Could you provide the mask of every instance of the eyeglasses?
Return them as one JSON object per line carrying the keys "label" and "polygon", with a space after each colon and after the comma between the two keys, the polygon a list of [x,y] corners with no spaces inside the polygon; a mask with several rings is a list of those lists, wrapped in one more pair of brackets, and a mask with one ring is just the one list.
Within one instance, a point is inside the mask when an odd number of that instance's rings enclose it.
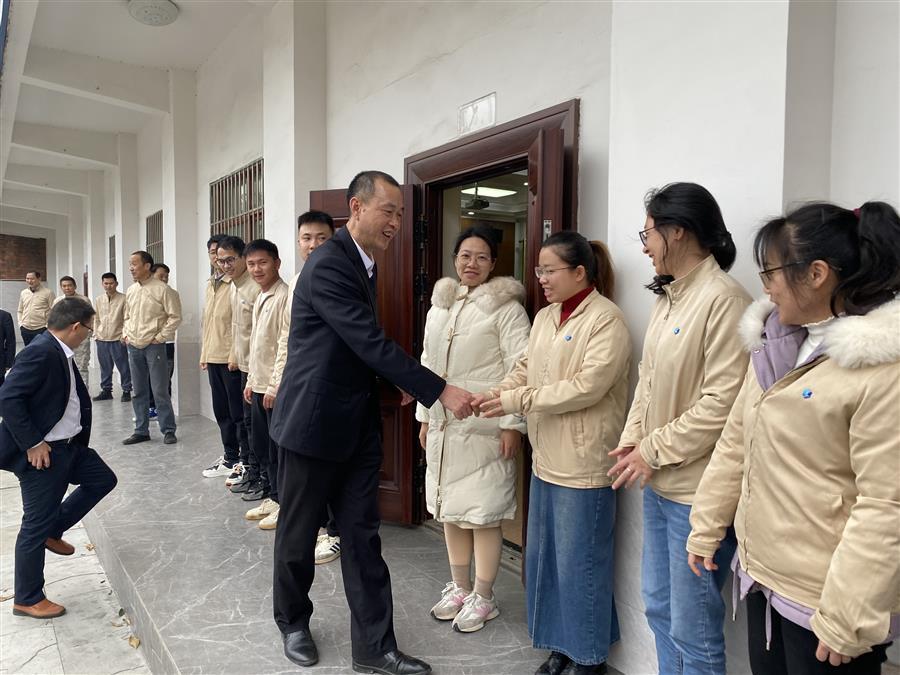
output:
{"label": "eyeglasses", "polygon": [[456,261],[464,265],[468,265],[474,260],[479,265],[486,265],[491,263],[493,259],[489,256],[484,254],[479,254],[473,257],[473,256],[467,253],[461,253],[455,256]]}
{"label": "eyeglasses", "polygon": [[655,225],[654,227],[647,228],[639,232],[639,237],[641,242],[643,246],[646,246],[648,234],[647,233],[652,230],[657,229]]}
{"label": "eyeglasses", "polygon": [[93,332],[93,327],[88,325],[83,322],[79,322],[80,325],[86,328],[89,332]]}
{"label": "eyeglasses", "polygon": [[538,266],[534,268],[534,272],[536,277],[540,279],[545,276],[549,276],[554,273],[561,270],[566,269],[575,269],[571,266],[556,268],[546,268]]}
{"label": "eyeglasses", "polygon": [[807,264],[807,261],[795,261],[776,267],[761,270],[758,274],[764,284],[771,282],[773,278],[773,272],[794,266]]}
{"label": "eyeglasses", "polygon": [[217,258],[216,263],[221,266],[226,267],[234,265],[237,258],[236,256],[231,256],[227,258]]}

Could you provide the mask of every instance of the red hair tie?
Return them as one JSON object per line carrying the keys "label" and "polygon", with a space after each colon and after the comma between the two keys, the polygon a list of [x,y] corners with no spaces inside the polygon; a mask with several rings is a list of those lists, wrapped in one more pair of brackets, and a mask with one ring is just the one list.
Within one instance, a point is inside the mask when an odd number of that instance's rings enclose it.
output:
{"label": "red hair tie", "polygon": [[860,208],[856,208],[852,210],[856,218],[859,219],[860,215]]}

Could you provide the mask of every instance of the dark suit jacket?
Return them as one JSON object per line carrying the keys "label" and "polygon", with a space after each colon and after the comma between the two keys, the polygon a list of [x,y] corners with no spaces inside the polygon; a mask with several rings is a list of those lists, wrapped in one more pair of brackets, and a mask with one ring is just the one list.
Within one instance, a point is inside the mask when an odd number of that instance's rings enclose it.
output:
{"label": "dark suit jacket", "polygon": [[11,314],[4,310],[0,310],[0,370],[4,370],[11,367],[15,358],[16,346],[16,335],[13,320]]}
{"label": "dark suit jacket", "polygon": [[[69,399],[70,383],[70,371],[63,350],[49,331],[38,336],[24,349],[20,352],[0,391],[0,468],[12,471],[24,470],[27,462],[26,451],[38,444],[63,416]],[[76,389],[81,405],[81,420],[82,430],[76,438],[79,443],[87,447],[89,443],[92,416],[90,396],[77,369],[73,368],[76,380]]]}
{"label": "dark suit jacket", "polygon": [[310,256],[297,283],[293,298],[287,360],[273,413],[270,431],[272,438],[285,449],[324,460],[344,461],[353,453],[374,424],[380,425],[380,408],[377,385],[378,376],[410,394],[429,408],[443,392],[445,381],[412,358],[386,336],[378,323],[375,296],[355,243],[346,228],[341,228],[333,237]]}

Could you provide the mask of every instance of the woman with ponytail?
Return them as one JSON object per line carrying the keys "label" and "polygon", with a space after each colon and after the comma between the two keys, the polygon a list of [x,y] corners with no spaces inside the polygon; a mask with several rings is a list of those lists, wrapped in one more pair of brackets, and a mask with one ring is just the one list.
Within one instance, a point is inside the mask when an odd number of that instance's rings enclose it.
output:
{"label": "woman with ponytail", "polygon": [[728,525],[733,522],[737,533],[734,594],[747,600],[750,663],[754,674],[880,674],[887,642],[900,634],[900,336],[900,217],[890,205],[872,201],[852,211],[827,203],[811,203],[766,224],[756,235],[754,253],[767,299],[757,301],[741,320],[740,331],[751,361],[737,401],[698,488],[692,510],[688,562],[698,575],[715,568]]}
{"label": "woman with ponytail", "polygon": [[618,639],[619,632],[613,597],[613,579],[615,499],[607,472],[613,463],[608,456],[624,423],[631,344],[622,313],[612,300],[615,276],[606,246],[569,231],[554,234],[543,243],[535,274],[550,305],[536,314],[526,354],[497,388],[476,397],[472,404],[484,418],[515,414],[525,415],[533,454],[525,564],[528,624],[534,647],[552,651],[536,674],[545,675],[605,673],[610,645]]}
{"label": "woman with ponytail", "polygon": [[610,454],[618,460],[609,475],[616,477],[613,487],[650,484],[643,494],[643,545],[641,578],[646,617],[655,638],[660,673],[670,675],[725,674],[724,605],[721,595],[735,541],[725,535],[716,561],[721,568],[696,579],[684,563],[685,546],[690,529],[689,516],[695,492],[739,390],[748,361],[737,334],[738,323],[751,297],[727,272],[735,258],[735,248],[715,198],[703,187],[693,183],[674,183],[649,193],[645,200],[646,224],[640,235],[644,253],[651,258],[656,275],[649,287],[658,297],[647,328],[634,399],[618,448]]}

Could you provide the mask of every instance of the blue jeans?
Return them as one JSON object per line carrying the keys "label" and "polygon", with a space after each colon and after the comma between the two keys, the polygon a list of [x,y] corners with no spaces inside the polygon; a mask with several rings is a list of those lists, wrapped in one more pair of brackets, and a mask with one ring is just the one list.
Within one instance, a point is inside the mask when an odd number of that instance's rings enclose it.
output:
{"label": "blue jeans", "polygon": [[135,435],[149,435],[149,421],[148,410],[150,397],[149,382],[155,395],[160,430],[163,434],[176,431],[175,418],[168,389],[169,378],[166,344],[150,344],[143,348],[137,348],[128,344],[128,355],[134,389],[132,401],[135,418]]}
{"label": "blue jeans", "polygon": [[691,530],[689,519],[691,506],[674,502],[658,495],[651,488],[645,488],[643,500],[643,519],[642,592],[647,620],[655,637],[660,675],[726,675],[725,644],[723,628],[725,611],[721,590],[730,571],[729,566],[736,547],[736,541],[732,532],[723,541],[714,559],[719,568],[714,574],[704,571],[699,578],[693,574],[687,563],[686,542]]}
{"label": "blue jeans", "polygon": [[118,369],[122,392],[131,392],[132,388],[131,376],[127,348],[121,341],[107,341],[95,340],[101,375],[101,391],[111,392],[113,388],[113,365]]}

